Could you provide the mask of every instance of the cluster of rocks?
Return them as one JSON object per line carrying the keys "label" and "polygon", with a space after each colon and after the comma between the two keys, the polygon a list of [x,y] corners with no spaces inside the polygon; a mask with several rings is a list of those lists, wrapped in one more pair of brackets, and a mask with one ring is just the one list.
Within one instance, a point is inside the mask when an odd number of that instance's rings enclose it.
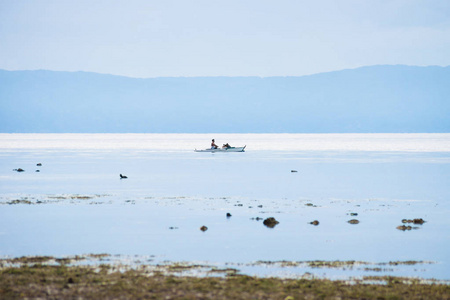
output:
{"label": "cluster of rocks", "polygon": [[396,229],[404,231],[409,230],[415,229],[419,229],[419,227],[415,227],[403,225],[399,226],[397,226]]}
{"label": "cluster of rocks", "polygon": [[[402,222],[404,224],[412,224],[421,225],[425,223],[426,221],[421,218],[417,218],[413,219],[402,219],[401,223]],[[399,225],[401,226],[397,226],[396,229],[404,231],[415,229],[419,229],[421,227],[406,225]]]}
{"label": "cluster of rocks", "polygon": [[[270,228],[274,228],[279,222],[274,217],[271,217],[264,219],[263,224],[267,227]],[[413,219],[402,219],[402,223],[406,224],[407,223],[417,224],[421,225],[426,222],[426,221],[421,218],[417,218]],[[407,225],[402,225],[397,227],[395,227],[399,230],[405,231],[408,230],[417,229],[420,227],[414,227]],[[355,225],[360,223],[360,221],[356,219],[352,219],[348,221],[347,222],[347,223]],[[308,223],[315,226],[317,226],[321,223],[317,220]],[[263,218],[259,217],[254,217],[250,219],[258,221],[263,220]],[[209,229],[205,225],[200,228],[201,231],[205,231]],[[355,216],[359,215],[358,214],[358,213],[351,212],[353,213],[348,213],[348,215]],[[225,217],[229,218],[232,216],[231,213],[227,213]],[[310,206],[313,204],[307,203],[306,206]]]}
{"label": "cluster of rocks", "polygon": [[421,225],[426,222],[421,218],[418,218],[414,219],[402,219],[402,223],[408,223],[419,224]]}

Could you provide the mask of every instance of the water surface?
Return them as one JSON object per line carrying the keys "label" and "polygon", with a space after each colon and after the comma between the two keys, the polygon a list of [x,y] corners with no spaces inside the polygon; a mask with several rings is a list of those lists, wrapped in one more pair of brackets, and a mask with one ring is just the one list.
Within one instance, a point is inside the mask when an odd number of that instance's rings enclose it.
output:
{"label": "water surface", "polygon": [[[371,271],[295,268],[272,268],[251,264],[258,261],[356,260],[378,263],[393,261],[428,261],[436,263],[385,268],[384,274],[450,279],[449,231],[450,167],[450,134],[0,134],[0,255],[13,257],[25,255],[73,255],[87,253],[103,253],[154,257],[154,261],[183,261],[233,265],[250,274],[269,274],[314,272],[328,277],[346,275],[380,275]],[[195,153],[194,149],[206,148],[214,137],[219,144],[228,142],[233,146],[248,145],[245,153]],[[424,218],[427,222],[416,229],[403,231],[396,229],[404,218]],[[275,217],[280,223],[273,228],[267,228],[255,218]],[[357,218],[360,222],[356,225],[348,224],[348,220]],[[119,173],[127,175],[129,179],[119,180]],[[314,220],[321,222],[317,227],[308,223]],[[209,229],[205,232],[198,230],[203,224]],[[26,169],[20,173],[11,170],[18,168]]]}

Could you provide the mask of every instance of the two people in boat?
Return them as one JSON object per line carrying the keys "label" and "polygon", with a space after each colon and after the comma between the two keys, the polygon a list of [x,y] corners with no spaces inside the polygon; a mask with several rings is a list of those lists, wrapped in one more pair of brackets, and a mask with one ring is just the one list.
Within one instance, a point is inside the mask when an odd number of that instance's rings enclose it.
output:
{"label": "two people in boat", "polygon": [[[215,144],[215,140],[213,138],[211,144],[211,149],[216,149],[219,147]],[[225,144],[223,144],[222,148],[225,149],[231,148],[231,146],[227,143]]]}

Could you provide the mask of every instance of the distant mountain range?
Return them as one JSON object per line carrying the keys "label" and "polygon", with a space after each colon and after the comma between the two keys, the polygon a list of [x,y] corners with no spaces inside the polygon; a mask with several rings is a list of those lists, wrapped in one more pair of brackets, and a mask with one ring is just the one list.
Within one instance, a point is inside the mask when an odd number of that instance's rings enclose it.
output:
{"label": "distant mountain range", "polygon": [[0,70],[0,132],[9,133],[232,133],[375,133],[450,132],[450,67],[419,67],[399,66],[375,66],[297,77],[185,77],[141,79],[83,72],[27,71],[10,71]]}

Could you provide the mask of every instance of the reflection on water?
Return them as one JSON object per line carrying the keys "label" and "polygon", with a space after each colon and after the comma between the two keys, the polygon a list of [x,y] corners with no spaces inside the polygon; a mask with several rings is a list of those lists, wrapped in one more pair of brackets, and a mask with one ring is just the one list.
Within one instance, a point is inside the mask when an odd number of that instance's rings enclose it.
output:
{"label": "reflection on water", "polygon": [[[126,255],[154,255],[156,261],[202,261],[221,264],[243,264],[242,269],[249,273],[264,273],[268,266],[250,265],[258,261],[355,260],[376,263],[395,261],[435,261],[435,264],[384,269],[385,274],[419,276],[429,278],[449,279],[449,234],[450,134],[386,135],[213,135],[216,141],[238,146],[246,144],[248,151],[243,153],[194,153],[193,149],[207,146],[212,135],[52,135],[2,135],[0,140],[0,255],[73,255],[87,253],[104,253]],[[410,230],[398,230],[402,219],[423,218],[426,222]],[[264,227],[262,219],[274,216],[280,223],[273,228]],[[329,275],[341,274],[344,270],[326,270]],[[26,170],[20,173],[11,171],[20,167]],[[348,224],[350,219],[357,219],[359,224]],[[199,228],[204,225],[209,228],[204,233]],[[320,221],[318,226],[309,224],[315,220]],[[121,172],[129,178],[120,179]]]}

